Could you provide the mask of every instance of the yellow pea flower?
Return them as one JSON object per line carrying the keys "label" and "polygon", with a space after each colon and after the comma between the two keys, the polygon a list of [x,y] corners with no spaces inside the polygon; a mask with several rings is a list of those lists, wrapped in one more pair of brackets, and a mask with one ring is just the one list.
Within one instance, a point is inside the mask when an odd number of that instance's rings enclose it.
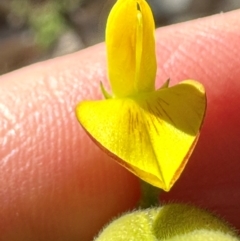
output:
{"label": "yellow pea flower", "polygon": [[114,157],[118,162],[140,178],[153,185],[168,191],[179,177],[185,166],[193,150],[198,138],[200,129],[204,118],[206,106],[206,98],[204,88],[201,84],[193,80],[186,80],[175,86],[168,88],[169,80],[159,89],[155,90],[156,62],[154,31],[154,22],[151,10],[145,0],[118,0],[111,11],[108,19],[106,31],[106,38],[108,69],[108,74],[112,90],[112,97],[101,84],[102,92],[106,99],[97,101],[84,101],[78,104],[76,111],[78,120],[86,131],[99,146],[110,155]]}

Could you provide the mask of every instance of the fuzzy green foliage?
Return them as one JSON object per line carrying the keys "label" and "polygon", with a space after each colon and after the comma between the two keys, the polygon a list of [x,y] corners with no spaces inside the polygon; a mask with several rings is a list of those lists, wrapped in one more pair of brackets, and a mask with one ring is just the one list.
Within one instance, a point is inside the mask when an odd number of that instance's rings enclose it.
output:
{"label": "fuzzy green foliage", "polygon": [[140,210],[130,213],[128,213],[110,223],[100,234],[94,241],[140,241],[138,240],[147,241],[210,241],[214,240],[223,241],[240,241],[240,239],[232,228],[222,220],[204,210],[189,205],[177,204],[170,204],[162,207]]}
{"label": "fuzzy green foliage", "polygon": [[39,45],[45,48],[47,48],[53,44],[57,39],[62,32],[67,28],[67,26],[63,17],[60,13],[58,7],[49,4],[40,8],[34,9],[35,14],[30,14],[29,17],[29,21],[32,28],[35,32],[36,39]]}
{"label": "fuzzy green foliage", "polygon": [[35,33],[36,41],[41,47],[47,48],[51,46],[57,39],[62,32],[68,27],[65,21],[64,15],[71,11],[81,4],[82,0],[49,0],[43,1],[38,3],[30,0],[11,0],[11,7],[12,13],[22,19],[22,21],[29,25],[29,26]]}

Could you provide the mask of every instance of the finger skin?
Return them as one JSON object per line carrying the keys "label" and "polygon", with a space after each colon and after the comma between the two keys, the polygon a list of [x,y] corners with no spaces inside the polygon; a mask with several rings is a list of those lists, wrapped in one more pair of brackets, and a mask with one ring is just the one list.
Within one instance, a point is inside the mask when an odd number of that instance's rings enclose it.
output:
{"label": "finger skin", "polygon": [[[1,77],[0,104],[1,137],[0,176],[0,240],[90,240],[102,226],[114,216],[123,211],[134,207],[139,197],[138,179],[114,162],[104,153],[98,149],[86,135],[75,117],[75,107],[81,99],[96,98],[99,91],[99,81],[105,78],[104,50],[102,45],[89,50],[59,59],[52,60],[23,69]],[[97,58],[92,56],[98,51]]]}
{"label": "finger skin", "polygon": [[[76,104],[83,99],[96,99],[101,98],[99,82],[107,82],[106,71],[105,46],[101,44],[81,52],[40,63],[0,77],[0,142],[1,146],[0,163],[0,241],[25,240],[51,240],[91,240],[103,224],[121,211],[133,208],[139,197],[138,179],[125,170],[94,145],[77,122],[74,111]],[[208,98],[208,108],[200,139],[190,161],[180,179],[169,193],[163,194],[163,200],[181,200],[198,204],[216,211],[239,228],[240,179],[239,175],[240,169],[239,127],[240,117],[238,113],[240,96],[240,56],[240,27],[239,10],[225,14],[221,14],[207,18],[163,28],[157,31],[157,49],[158,63],[157,86],[170,77],[173,84],[185,79],[197,79],[205,85]]]}
{"label": "finger skin", "polygon": [[[202,128],[200,139],[186,168],[179,180],[175,185],[170,192],[162,195],[162,201],[179,201],[196,204],[215,212],[239,229],[240,227],[240,159],[240,116],[239,112],[240,100],[240,57],[239,53],[240,49],[240,24],[239,17],[240,11],[235,11],[228,14],[222,14],[199,20],[192,22],[192,28],[189,28],[189,23],[173,26],[170,28],[162,29],[162,37],[158,38],[158,46],[159,66],[158,79],[163,77],[170,78],[175,82],[185,79],[194,79],[203,83],[206,89],[208,103],[205,121]],[[169,47],[164,48],[165,38],[170,39]]]}

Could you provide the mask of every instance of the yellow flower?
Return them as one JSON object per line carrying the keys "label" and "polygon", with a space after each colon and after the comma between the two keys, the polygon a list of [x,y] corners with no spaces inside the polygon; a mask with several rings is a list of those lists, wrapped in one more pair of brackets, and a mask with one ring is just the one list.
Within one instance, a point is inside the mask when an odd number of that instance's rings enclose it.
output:
{"label": "yellow flower", "polygon": [[197,141],[204,116],[206,107],[206,98],[204,88],[201,84],[193,80],[186,80],[175,86],[168,88],[169,80],[159,89],[155,91],[156,62],[154,32],[154,23],[151,11],[145,0],[118,0],[109,15],[106,32],[106,38],[108,69],[108,74],[113,94],[109,95],[101,84],[102,91],[106,99],[98,101],[84,101],[78,104],[76,111],[78,120],[86,131],[102,149],[115,158],[118,162],[143,180],[168,192],[183,170]]}

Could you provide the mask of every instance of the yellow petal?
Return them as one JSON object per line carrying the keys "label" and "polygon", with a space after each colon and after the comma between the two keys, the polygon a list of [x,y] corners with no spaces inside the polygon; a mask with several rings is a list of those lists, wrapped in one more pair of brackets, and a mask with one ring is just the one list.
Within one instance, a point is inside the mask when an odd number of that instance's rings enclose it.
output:
{"label": "yellow petal", "polygon": [[180,175],[188,160],[198,138],[201,125],[204,117],[206,106],[206,99],[204,89],[202,85],[196,81],[188,80],[170,88],[165,88],[148,93],[143,94],[133,98],[116,98],[99,101],[89,101],[81,102],[77,107],[77,115],[78,119],[84,128],[93,139],[98,143],[100,147],[113,155],[117,161],[146,182],[168,191]]}
{"label": "yellow petal", "polygon": [[154,23],[152,13],[148,5],[145,0],[118,0],[114,6],[108,18],[106,33],[107,61],[108,59],[108,74],[114,96],[123,97],[134,95],[137,93],[142,92],[153,91],[156,73],[156,60],[155,51],[154,28]]}

